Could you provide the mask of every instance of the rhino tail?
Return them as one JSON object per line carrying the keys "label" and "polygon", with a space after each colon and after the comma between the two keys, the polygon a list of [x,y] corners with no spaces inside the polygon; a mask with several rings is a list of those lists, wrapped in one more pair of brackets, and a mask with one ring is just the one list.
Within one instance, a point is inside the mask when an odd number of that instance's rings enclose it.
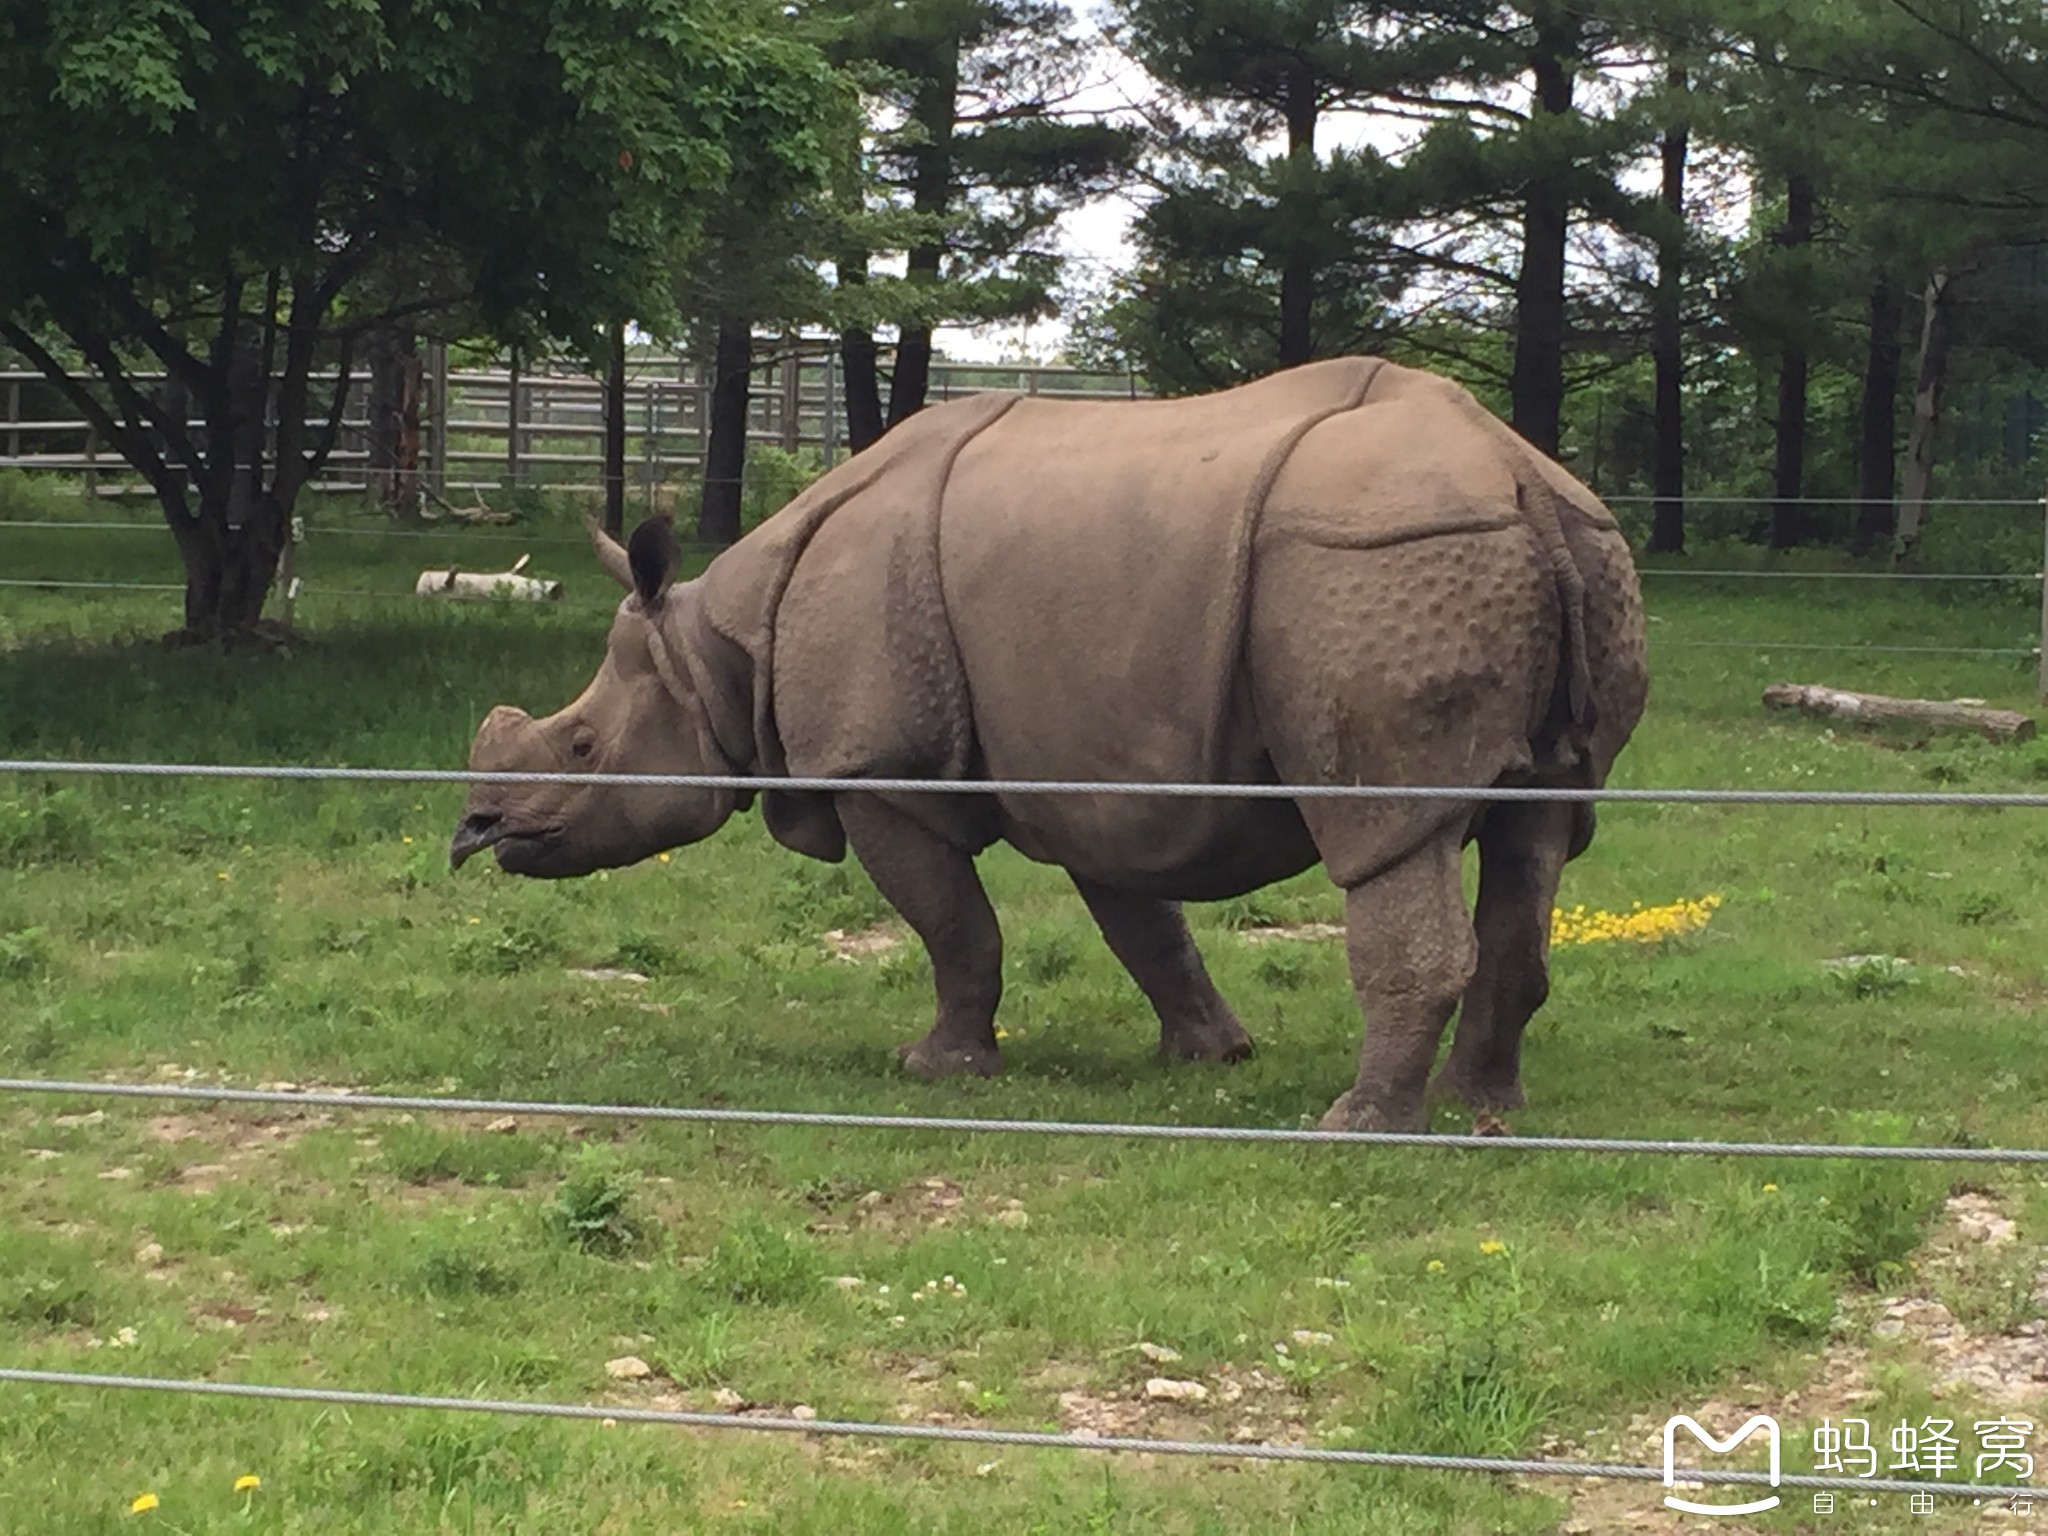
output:
{"label": "rhino tail", "polygon": [[1555,580],[1561,620],[1561,655],[1545,730],[1547,752],[1539,753],[1539,763],[1547,755],[1554,770],[1582,765],[1589,751],[1598,715],[1586,616],[1587,588],[1563,530],[1557,492],[1539,480],[1520,491],[1522,507]]}

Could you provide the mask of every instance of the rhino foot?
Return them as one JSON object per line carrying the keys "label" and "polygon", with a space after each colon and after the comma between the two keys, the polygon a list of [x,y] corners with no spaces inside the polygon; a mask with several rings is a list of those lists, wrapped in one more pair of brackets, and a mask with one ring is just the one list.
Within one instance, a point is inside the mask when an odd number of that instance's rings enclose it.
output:
{"label": "rhino foot", "polygon": [[905,1069],[915,1075],[928,1080],[967,1075],[987,1077],[999,1075],[1004,1066],[999,1050],[992,1042],[986,1044],[939,1038],[935,1033],[898,1047],[899,1060]]}
{"label": "rhino foot", "polygon": [[1235,1017],[1225,1016],[1175,1026],[1161,1031],[1161,1054],[1169,1059],[1194,1062],[1235,1063],[1250,1059],[1256,1053],[1253,1039]]}
{"label": "rhino foot", "polygon": [[1341,1095],[1320,1120],[1318,1128],[1327,1131],[1350,1131],[1422,1133],[1428,1130],[1427,1110],[1419,1101],[1411,1110],[1396,1110],[1369,1100],[1355,1088]]}

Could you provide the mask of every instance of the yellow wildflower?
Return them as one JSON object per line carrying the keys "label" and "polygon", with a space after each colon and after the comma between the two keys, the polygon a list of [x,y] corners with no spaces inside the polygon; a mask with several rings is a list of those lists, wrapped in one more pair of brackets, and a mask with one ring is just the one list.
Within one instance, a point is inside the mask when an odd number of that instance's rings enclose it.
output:
{"label": "yellow wildflower", "polygon": [[246,1474],[236,1479],[232,1491],[239,1493],[255,1491],[261,1487],[261,1478],[253,1474]]}
{"label": "yellow wildflower", "polygon": [[402,835],[402,843],[407,846],[413,845],[414,839],[411,835]]}
{"label": "yellow wildflower", "polygon": [[216,877],[218,881],[225,882],[229,880],[229,873],[225,870],[219,870]]}
{"label": "yellow wildflower", "polygon": [[159,1507],[160,1501],[158,1496],[153,1492],[145,1492],[131,1501],[130,1509],[131,1513],[138,1514],[146,1513]]}
{"label": "yellow wildflower", "polygon": [[657,855],[659,863],[668,864],[671,860],[671,855],[667,852],[662,852]]}
{"label": "yellow wildflower", "polygon": [[1779,1185],[1773,1182],[1768,1182],[1762,1185],[1762,1192],[1768,1194],[1776,1194],[1779,1190]]}
{"label": "yellow wildflower", "polygon": [[1444,1262],[1438,1259],[1433,1259],[1428,1262],[1426,1268],[1429,1273],[1442,1273],[1445,1267]]}
{"label": "yellow wildflower", "polygon": [[1496,1239],[1488,1239],[1480,1243],[1479,1250],[1483,1255],[1494,1256],[1504,1253],[1507,1246],[1504,1242]]}
{"label": "yellow wildflower", "polygon": [[1551,940],[1552,947],[1605,942],[1655,943],[1704,928],[1724,899],[1717,893],[1647,908],[1636,902],[1627,914],[1589,909],[1582,904],[1569,909],[1553,909]]}

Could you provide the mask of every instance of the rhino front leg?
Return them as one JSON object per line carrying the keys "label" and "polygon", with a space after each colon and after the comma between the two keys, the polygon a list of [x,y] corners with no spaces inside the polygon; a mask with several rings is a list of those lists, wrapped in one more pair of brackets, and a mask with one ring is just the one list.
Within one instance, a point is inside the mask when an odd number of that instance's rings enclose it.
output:
{"label": "rhino front leg", "polygon": [[1000,929],[970,855],[945,842],[901,812],[869,795],[838,796],[835,806],[853,852],[886,898],[923,941],[932,965],[937,996],[937,1019],[929,1034],[900,1048],[899,1059],[913,1073],[930,1079],[966,1074],[993,1076],[1003,1069],[993,1024],[1002,989]]}
{"label": "rhino front leg", "polygon": [[1399,864],[1347,892],[1347,949],[1355,990],[1366,1020],[1357,1083],[1337,1100],[1320,1122],[1324,1129],[1417,1132],[1427,1129],[1425,1088],[1445,1027],[1477,968],[1477,943],[1463,897],[1459,835],[1443,833]]}
{"label": "rhino front leg", "polygon": [[1253,1040],[1211,981],[1179,903],[1119,892],[1075,877],[1075,883],[1110,948],[1146,995],[1161,1024],[1160,1052],[1167,1057],[1189,1060],[1236,1062],[1253,1055]]}
{"label": "rhino front leg", "polygon": [[1570,854],[1574,827],[1574,806],[1519,803],[1494,807],[1480,836],[1480,881],[1475,923],[1478,947],[1477,969],[1465,995],[1450,1055],[1432,1087],[1434,1092],[1459,1099],[1477,1110],[1521,1108],[1520,1051],[1525,1026],[1548,997],[1550,920],[1563,866]]}

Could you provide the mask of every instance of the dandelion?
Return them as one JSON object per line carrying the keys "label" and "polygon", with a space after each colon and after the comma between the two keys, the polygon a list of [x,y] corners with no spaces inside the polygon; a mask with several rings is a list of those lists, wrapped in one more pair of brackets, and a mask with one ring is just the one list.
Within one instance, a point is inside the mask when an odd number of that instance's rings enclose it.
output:
{"label": "dandelion", "polygon": [[1440,1273],[1444,1271],[1445,1266],[1442,1260],[1438,1259],[1433,1259],[1428,1262],[1426,1268],[1428,1273]]}
{"label": "dandelion", "polygon": [[233,1491],[237,1493],[243,1493],[255,1491],[261,1487],[261,1478],[254,1474],[245,1474],[235,1480]]}
{"label": "dandelion", "polygon": [[414,842],[414,838],[410,835],[402,835],[402,843],[407,846],[411,846]]}
{"label": "dandelion", "polygon": [[480,925],[481,917],[472,916],[467,919],[467,924],[473,926]]}
{"label": "dandelion", "polygon": [[1768,1182],[1762,1185],[1762,1192],[1766,1194],[1774,1194],[1779,1192],[1779,1185],[1773,1182]]}
{"label": "dandelion", "polygon": [[1646,907],[1637,901],[1627,913],[1591,910],[1582,905],[1553,911],[1551,937],[1552,947],[1608,942],[1655,943],[1697,931],[1707,924],[1724,899],[1716,892],[1701,897],[1660,906]]}
{"label": "dandelion", "polygon": [[1502,1241],[1495,1239],[1483,1240],[1479,1245],[1479,1251],[1486,1256],[1495,1256],[1505,1253],[1507,1245]]}
{"label": "dandelion", "polygon": [[159,1497],[153,1492],[145,1492],[131,1500],[130,1511],[134,1514],[142,1514],[158,1509],[160,1502]]}
{"label": "dandelion", "polygon": [[229,873],[225,870],[219,870],[216,875],[217,881],[224,882],[229,881]]}
{"label": "dandelion", "polygon": [[662,852],[657,855],[659,863],[666,864],[671,861],[671,855],[667,852]]}

